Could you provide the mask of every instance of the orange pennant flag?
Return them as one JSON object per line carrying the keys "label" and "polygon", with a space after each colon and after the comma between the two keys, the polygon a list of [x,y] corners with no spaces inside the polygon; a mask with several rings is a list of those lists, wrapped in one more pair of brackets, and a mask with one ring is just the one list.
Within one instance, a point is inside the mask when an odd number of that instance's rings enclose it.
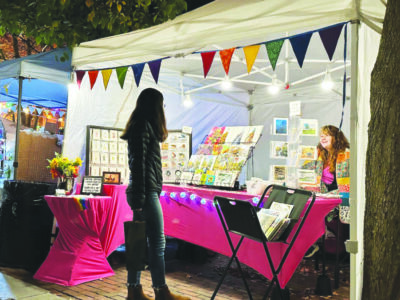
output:
{"label": "orange pennant flag", "polygon": [[222,63],[225,71],[226,75],[228,75],[230,66],[231,59],[234,52],[235,48],[229,48],[231,49],[226,49],[219,52]]}
{"label": "orange pennant flag", "polygon": [[98,76],[99,71],[97,70],[91,70],[93,71],[88,71],[88,75],[89,75],[91,90],[92,89],[95,83]]}
{"label": "orange pennant flag", "polygon": [[255,61],[258,53],[259,51],[260,45],[251,45],[253,46],[248,46],[243,48],[246,60],[247,68],[249,74]]}
{"label": "orange pennant flag", "polygon": [[103,79],[103,82],[105,90],[107,89],[110,77],[112,73],[112,69],[106,69],[108,70],[103,70],[101,71]]}

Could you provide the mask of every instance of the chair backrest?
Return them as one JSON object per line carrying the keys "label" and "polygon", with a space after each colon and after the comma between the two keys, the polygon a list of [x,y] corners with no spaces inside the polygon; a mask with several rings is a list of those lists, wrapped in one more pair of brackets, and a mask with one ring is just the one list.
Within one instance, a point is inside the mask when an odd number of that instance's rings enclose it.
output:
{"label": "chair backrest", "polygon": [[[294,189],[282,186],[274,185],[267,187],[266,192],[269,188],[273,188],[267,199],[263,207],[269,209],[273,202],[276,202],[293,205],[293,208],[289,216],[290,219],[294,220],[298,220],[307,202],[312,196],[312,192],[307,191],[298,189]],[[259,202],[258,206],[259,208],[264,197],[262,197]]]}
{"label": "chair backrest", "polygon": [[251,239],[259,241],[265,241],[265,236],[261,228],[257,215],[255,207],[251,203],[246,201],[223,197],[217,196],[214,199],[214,200],[221,210],[227,226],[228,231],[233,232]]}

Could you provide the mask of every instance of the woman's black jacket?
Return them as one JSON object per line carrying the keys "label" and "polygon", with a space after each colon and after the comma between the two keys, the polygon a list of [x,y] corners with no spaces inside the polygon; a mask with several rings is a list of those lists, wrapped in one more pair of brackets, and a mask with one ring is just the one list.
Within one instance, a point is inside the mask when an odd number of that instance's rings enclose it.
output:
{"label": "woman's black jacket", "polygon": [[135,124],[133,125],[128,137],[128,159],[130,171],[130,182],[126,191],[128,204],[134,209],[143,208],[145,203],[145,195],[150,192],[154,192],[161,193],[162,185],[162,169],[160,153],[160,142],[157,138],[150,123],[145,120],[137,120]]}

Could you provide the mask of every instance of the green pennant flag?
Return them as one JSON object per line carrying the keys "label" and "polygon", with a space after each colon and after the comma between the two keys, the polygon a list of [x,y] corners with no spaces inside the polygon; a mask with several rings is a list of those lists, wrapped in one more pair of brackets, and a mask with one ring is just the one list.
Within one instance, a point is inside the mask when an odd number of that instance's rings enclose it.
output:
{"label": "green pennant flag", "polygon": [[281,40],[270,42],[265,44],[268,56],[273,70],[275,70],[276,65],[282,46],[285,40]]}
{"label": "green pennant flag", "polygon": [[126,75],[128,68],[129,67],[120,67],[116,69],[116,73],[118,78],[119,83],[121,87],[122,88],[123,88]]}

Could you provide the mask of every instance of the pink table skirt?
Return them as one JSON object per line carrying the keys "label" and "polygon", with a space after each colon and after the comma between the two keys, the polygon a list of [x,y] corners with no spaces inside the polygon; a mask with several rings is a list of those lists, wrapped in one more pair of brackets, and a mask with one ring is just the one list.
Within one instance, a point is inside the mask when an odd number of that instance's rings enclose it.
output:
{"label": "pink table skirt", "polygon": [[[93,216],[83,218],[69,202],[46,198],[60,226],[60,235],[63,227],[67,230],[76,220],[82,220],[75,224],[85,225],[85,229],[74,232],[64,231],[62,240],[58,237],[50,252],[49,256],[35,275],[37,279],[65,285],[73,285],[114,274],[105,258],[120,245],[124,243],[123,221],[132,220],[132,212],[126,201],[125,185],[104,185],[104,194],[111,197],[111,201],[102,201],[105,203],[91,206]],[[169,185],[165,183],[160,199],[164,215],[165,234],[209,249],[227,256],[231,256],[231,251],[216,210],[212,202],[215,195],[249,201],[257,202],[259,197],[242,192],[227,191],[189,186]],[[325,227],[324,219],[331,209],[338,205],[342,201],[339,199],[325,198],[317,198],[315,203],[283,267],[279,277],[282,287],[286,285],[309,247],[324,233]],[[55,247],[62,249],[55,254],[68,256],[71,251],[77,253],[71,243],[75,244],[75,239],[68,238],[73,234],[85,236],[90,239],[97,235],[95,244],[104,248],[103,254],[98,253],[94,262],[82,264],[87,258],[87,250],[83,249],[75,256],[77,260],[57,260],[59,265],[56,269],[74,270],[68,280],[49,276],[50,268],[55,266],[48,263],[50,255]],[[258,271],[271,280],[272,276],[262,244],[245,238],[238,254],[239,261]],[[267,243],[276,266],[283,255],[287,245],[274,243]],[[238,237],[232,233],[234,245],[238,241]],[[83,275],[84,271],[91,275]],[[101,222],[104,227],[98,227]],[[83,258],[79,259],[80,254]],[[60,270],[60,274],[64,272]]]}

